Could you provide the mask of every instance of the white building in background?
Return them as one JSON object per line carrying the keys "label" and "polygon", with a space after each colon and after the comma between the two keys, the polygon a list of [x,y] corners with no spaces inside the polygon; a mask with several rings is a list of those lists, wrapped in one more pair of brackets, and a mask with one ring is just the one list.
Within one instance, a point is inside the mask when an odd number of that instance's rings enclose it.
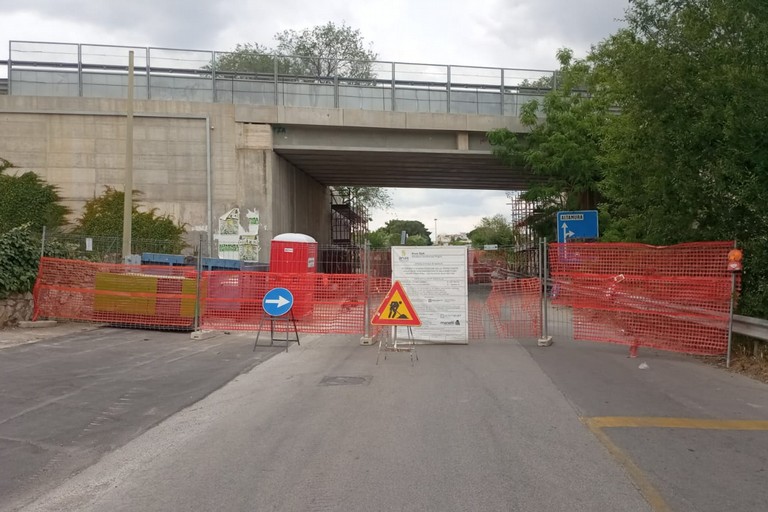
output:
{"label": "white building in background", "polygon": [[437,235],[436,240],[436,245],[470,245],[471,243],[466,233],[460,233],[456,234],[441,234]]}

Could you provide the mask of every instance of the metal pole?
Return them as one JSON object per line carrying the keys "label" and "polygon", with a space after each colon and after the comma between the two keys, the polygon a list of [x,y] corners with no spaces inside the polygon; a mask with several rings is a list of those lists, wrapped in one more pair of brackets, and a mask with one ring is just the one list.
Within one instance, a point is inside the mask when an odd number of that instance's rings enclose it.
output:
{"label": "metal pole", "polygon": [[505,111],[505,75],[503,67],[500,71],[501,71],[501,75],[500,98],[501,96],[500,103],[500,115],[504,117]]}
{"label": "metal pole", "polygon": [[203,259],[202,255],[203,237],[203,233],[200,233],[198,243],[197,251],[196,274],[196,294],[194,320],[194,330],[199,332],[200,326],[200,321],[201,309],[200,305],[201,291],[201,285],[202,263]]}
{"label": "metal pole", "polygon": [[734,313],[734,304],[735,294],[736,272],[731,272],[731,292],[729,312],[728,335],[726,366],[728,368],[730,367],[732,348],[733,319]]}
{"label": "metal pole", "polygon": [[213,221],[212,174],[212,167],[211,134],[211,128],[210,119],[207,115],[205,119],[206,141],[206,168],[207,206],[207,219],[208,227],[207,231],[208,235],[208,257],[212,256],[213,238]]}
{"label": "metal pole", "polygon": [[543,301],[544,305],[543,310],[542,325],[543,337],[546,338],[548,337],[548,279],[549,276],[548,271],[548,251],[547,238],[544,236],[543,243],[543,267],[542,271],[544,280],[543,293]]}
{"label": "metal pole", "polygon": [[338,76],[334,76],[333,78],[334,94],[334,108],[339,108],[339,81]]}
{"label": "metal pole", "polygon": [[450,113],[451,111],[451,65],[447,66],[447,81],[446,85],[447,97],[447,112]]}
{"label": "metal pole", "polygon": [[133,164],[133,110],[134,88],[134,52],[132,49],[129,53],[128,78],[127,115],[126,132],[126,148],[124,182],[123,236],[122,239],[122,254],[124,263],[131,253],[132,215]]}
{"label": "metal pole", "polygon": [[[727,348],[726,367],[730,367],[732,348],[732,343],[733,321],[735,297],[736,285],[736,271],[731,271],[731,292],[729,308],[728,338]],[[734,239],[733,248],[737,249],[737,241]]]}
{"label": "metal pole", "polygon": [[[274,104],[277,105],[279,104],[278,99],[278,57],[275,53],[274,56],[273,76],[274,80]],[[234,77],[232,82],[234,85]],[[234,94],[233,96],[233,104],[234,102]]]}
{"label": "metal pole", "polygon": [[77,44],[78,60],[78,96],[81,97],[83,96],[83,88],[82,65],[82,44]]}
{"label": "metal pole", "polygon": [[364,329],[364,335],[367,340],[370,336],[370,324],[371,320],[370,315],[370,273],[370,243],[367,239],[364,246],[364,261],[363,263],[365,279],[365,306],[364,321],[365,324]]}
{"label": "metal pole", "polygon": [[542,324],[540,329],[541,333],[540,339],[544,339],[544,324],[543,320],[544,314],[544,299],[545,295],[544,289],[545,285],[543,277],[543,242],[540,238],[538,241],[537,262],[538,277],[540,284],[540,311],[542,320]]}
{"label": "metal pole", "polygon": [[[216,103],[217,101],[216,75],[216,52],[212,50],[211,55],[211,66],[212,94],[213,102]],[[234,97],[233,102],[234,104]]]}
{"label": "metal pole", "polygon": [[147,101],[151,99],[151,67],[150,56],[151,48],[146,46],[146,60],[145,64],[146,86],[147,90],[146,97]]}
{"label": "metal pole", "polygon": [[46,232],[46,226],[43,226],[42,232],[41,251],[41,258],[43,258],[45,253]]}
{"label": "metal pole", "polygon": [[395,62],[392,62],[391,79],[391,110],[396,112],[396,69]]}
{"label": "metal pole", "polygon": [[12,41],[9,41],[8,46],[8,60],[7,64],[8,76],[8,95],[13,95],[13,63],[12,58],[13,60],[12,47]]}

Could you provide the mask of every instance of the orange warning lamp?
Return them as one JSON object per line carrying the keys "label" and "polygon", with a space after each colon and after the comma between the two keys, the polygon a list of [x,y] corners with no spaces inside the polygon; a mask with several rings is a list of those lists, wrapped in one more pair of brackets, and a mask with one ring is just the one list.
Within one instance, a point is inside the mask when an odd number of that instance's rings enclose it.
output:
{"label": "orange warning lamp", "polygon": [[727,269],[732,272],[741,271],[743,267],[743,262],[742,264],[743,256],[743,252],[739,249],[731,249],[728,254],[728,265]]}

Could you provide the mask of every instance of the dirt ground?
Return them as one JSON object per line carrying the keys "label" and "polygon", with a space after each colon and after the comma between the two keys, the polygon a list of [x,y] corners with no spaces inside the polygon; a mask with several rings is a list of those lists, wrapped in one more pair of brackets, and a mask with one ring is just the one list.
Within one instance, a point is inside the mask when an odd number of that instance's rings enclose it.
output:
{"label": "dirt ground", "polygon": [[[750,377],[763,382],[768,383],[768,343],[759,342],[756,348],[752,341],[736,341],[733,346],[731,364],[728,370]],[[726,356],[702,357],[705,362],[726,370]]]}

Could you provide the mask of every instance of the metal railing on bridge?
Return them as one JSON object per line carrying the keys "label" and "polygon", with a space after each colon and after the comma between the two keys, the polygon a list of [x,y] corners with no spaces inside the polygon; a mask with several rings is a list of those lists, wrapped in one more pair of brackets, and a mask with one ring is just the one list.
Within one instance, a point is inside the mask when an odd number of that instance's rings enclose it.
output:
{"label": "metal railing on bridge", "polygon": [[10,41],[7,64],[8,94],[34,96],[127,97],[128,52],[133,49],[135,56],[135,98],[282,106],[358,109],[363,110],[517,116],[521,106],[533,99],[541,98],[557,80],[557,72],[546,70],[498,68],[471,66],[423,64],[387,61],[351,61],[251,53],[248,58],[257,64],[251,67],[239,65],[229,52],[48,42]]}

